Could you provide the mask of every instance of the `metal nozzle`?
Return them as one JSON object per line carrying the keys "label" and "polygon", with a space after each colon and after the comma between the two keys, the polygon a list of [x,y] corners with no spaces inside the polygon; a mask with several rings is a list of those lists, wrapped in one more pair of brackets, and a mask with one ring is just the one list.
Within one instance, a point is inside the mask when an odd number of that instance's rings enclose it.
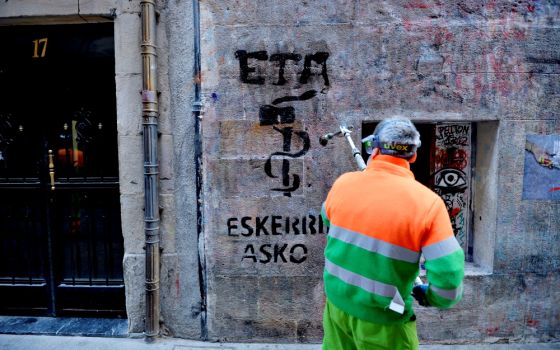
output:
{"label": "metal nozzle", "polygon": [[320,137],[319,140],[320,145],[325,146],[329,143],[328,142],[334,135],[333,133],[329,133]]}

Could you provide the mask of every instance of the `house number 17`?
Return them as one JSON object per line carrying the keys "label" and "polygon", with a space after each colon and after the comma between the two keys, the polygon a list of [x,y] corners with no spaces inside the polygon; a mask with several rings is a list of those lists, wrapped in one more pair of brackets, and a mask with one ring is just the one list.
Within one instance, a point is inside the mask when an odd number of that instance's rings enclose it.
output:
{"label": "house number 17", "polygon": [[[41,58],[45,57],[46,53],[48,38],[43,38],[41,39],[33,40],[34,48],[33,54],[32,58]],[[40,50],[40,54],[39,56],[39,52]],[[40,48],[41,45],[41,50]]]}

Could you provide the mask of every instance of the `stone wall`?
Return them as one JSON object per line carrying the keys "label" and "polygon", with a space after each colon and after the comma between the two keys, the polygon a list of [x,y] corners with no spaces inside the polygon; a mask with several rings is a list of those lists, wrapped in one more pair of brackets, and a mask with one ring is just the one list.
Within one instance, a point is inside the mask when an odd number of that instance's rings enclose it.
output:
{"label": "stone wall", "polygon": [[560,134],[558,86],[559,60],[559,5],[552,1],[365,1],[227,2],[202,0],[202,49],[204,105],[203,136],[204,236],[208,293],[208,337],[219,340],[284,341],[303,342],[320,341],[323,296],[321,279],[325,233],[317,225],[321,204],[337,175],[355,169],[346,142],[339,138],[323,149],[317,139],[343,122],[355,127],[354,139],[361,137],[362,123],[401,113],[417,122],[469,121],[477,131],[473,180],[472,230],[474,237],[473,263],[469,264],[464,301],[451,311],[418,310],[421,339],[432,342],[472,342],[505,337],[513,341],[558,337],[558,294],[546,287],[558,282],[558,201],[523,201],[521,197],[525,137],[527,133]]}

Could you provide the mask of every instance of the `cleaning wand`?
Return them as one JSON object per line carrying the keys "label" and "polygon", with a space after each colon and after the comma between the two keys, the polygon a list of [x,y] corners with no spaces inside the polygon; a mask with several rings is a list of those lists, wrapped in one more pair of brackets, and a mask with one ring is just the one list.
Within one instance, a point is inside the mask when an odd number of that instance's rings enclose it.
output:
{"label": "cleaning wand", "polygon": [[348,127],[344,125],[340,125],[338,131],[332,133],[328,133],[320,137],[319,142],[322,146],[326,146],[329,140],[336,136],[344,136],[349,144],[351,148],[353,157],[358,165],[359,170],[363,170],[367,167],[362,157],[360,152],[355,145],[350,135],[352,131],[350,130],[354,128],[350,126]]}

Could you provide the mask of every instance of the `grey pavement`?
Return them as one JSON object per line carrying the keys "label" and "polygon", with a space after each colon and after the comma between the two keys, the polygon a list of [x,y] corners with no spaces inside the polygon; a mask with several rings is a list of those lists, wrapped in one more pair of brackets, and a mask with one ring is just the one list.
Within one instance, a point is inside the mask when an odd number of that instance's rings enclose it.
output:
{"label": "grey pavement", "polygon": [[[107,350],[111,349],[126,350],[216,350],[220,349],[225,350],[317,350],[321,348],[320,344],[263,344],[231,343],[214,343],[172,338],[161,338],[152,343],[147,343],[140,337],[119,338],[97,337],[63,336],[31,335],[13,335],[5,334],[0,336],[0,350],[74,350]],[[420,350],[539,350],[545,350],[560,349],[560,343],[532,343],[530,344],[485,344],[463,345],[421,345]]]}

